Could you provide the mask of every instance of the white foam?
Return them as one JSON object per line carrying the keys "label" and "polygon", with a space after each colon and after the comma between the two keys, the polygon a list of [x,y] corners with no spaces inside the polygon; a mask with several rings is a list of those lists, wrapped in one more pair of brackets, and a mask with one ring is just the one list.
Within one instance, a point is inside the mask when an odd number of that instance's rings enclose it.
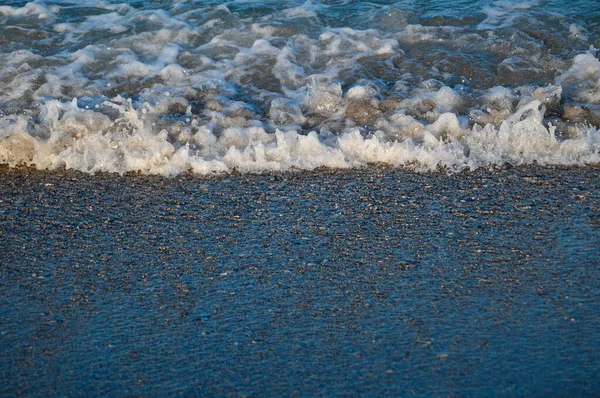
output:
{"label": "white foam", "polygon": [[510,26],[514,21],[527,15],[527,10],[540,6],[540,0],[527,0],[515,1],[501,0],[499,1],[495,1],[490,4],[483,7],[482,12],[486,15],[486,19],[478,25],[478,29],[497,29]]}
{"label": "white foam", "polygon": [[456,91],[448,87],[444,86],[439,89],[438,91],[431,94],[431,99],[436,103],[437,107],[440,112],[449,112],[454,111],[461,105],[462,101],[461,97],[456,93]]}
{"label": "white foam", "polygon": [[310,1],[306,1],[303,5],[296,7],[290,8],[283,11],[283,15],[287,18],[297,18],[301,17],[308,18],[316,18],[317,14],[316,13],[320,7],[318,5],[314,4]]}
{"label": "white foam", "polygon": [[596,51],[593,50],[586,53],[577,55],[574,59],[571,67],[562,74],[557,77],[556,82],[558,85],[562,85],[567,93],[577,100],[596,104],[600,104],[600,60],[592,54]]}
{"label": "white foam", "polygon": [[455,171],[505,163],[522,164],[535,162],[542,164],[581,165],[600,162],[600,132],[592,127],[581,128],[576,137],[562,141],[556,138],[554,127],[545,127],[543,123],[544,108],[539,101],[533,101],[519,109],[498,127],[490,125],[465,128],[453,113],[442,114],[434,124],[424,127],[420,136],[399,140],[391,134],[382,131],[366,136],[354,127],[336,136],[311,132],[307,136],[293,130],[268,133],[262,127],[237,127],[227,128],[217,135],[213,134],[214,124],[201,125],[192,136],[191,130],[184,130],[182,141],[174,140],[172,132],[164,129],[155,132],[146,114],[134,108],[130,100],[118,98],[102,105],[118,112],[118,116],[112,120],[102,113],[78,108],[77,102],[61,103],[55,100],[46,102],[39,117],[41,123],[33,128],[26,117],[1,118],[0,162],[12,165],[27,164],[42,168],[65,167],[92,173],[101,171],[122,173],[133,171],[171,176],[190,171],[197,173],[229,172],[233,170],[244,172],[278,171],[296,169],[310,170],[320,167],[344,168],[364,166],[375,162],[427,171],[442,167]]}
{"label": "white foam", "polygon": [[47,6],[43,1],[39,1],[35,0],[37,1],[30,2],[26,4],[22,7],[0,6],[0,14],[9,17],[24,17],[35,16],[40,19],[46,19],[51,17],[61,9],[57,6]]}
{"label": "white foam", "polygon": [[375,88],[368,86],[357,85],[349,89],[345,95],[347,99],[358,99],[371,98],[376,96],[377,92]]}
{"label": "white foam", "polygon": [[343,102],[342,97],[342,89],[340,85],[335,83],[333,84],[317,84],[309,86],[309,92],[303,104],[309,113],[317,114],[322,116],[329,117],[333,116],[333,115],[342,111],[342,106]]}
{"label": "white foam", "polygon": [[570,36],[575,39],[583,41],[588,41],[589,37],[585,28],[577,24],[573,23],[574,24],[570,24],[569,29]]}

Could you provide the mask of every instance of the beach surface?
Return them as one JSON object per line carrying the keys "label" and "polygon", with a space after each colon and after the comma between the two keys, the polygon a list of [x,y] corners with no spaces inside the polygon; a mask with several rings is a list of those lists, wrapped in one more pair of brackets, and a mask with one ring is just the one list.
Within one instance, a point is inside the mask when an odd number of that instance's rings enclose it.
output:
{"label": "beach surface", "polygon": [[163,396],[167,394],[190,396],[491,396],[590,396],[600,392],[600,285],[600,168],[505,167],[456,174],[434,173],[420,174],[387,167],[253,175],[225,174],[205,178],[186,174],[173,178],[141,175],[83,174],[78,172],[4,168],[0,170],[0,396]]}

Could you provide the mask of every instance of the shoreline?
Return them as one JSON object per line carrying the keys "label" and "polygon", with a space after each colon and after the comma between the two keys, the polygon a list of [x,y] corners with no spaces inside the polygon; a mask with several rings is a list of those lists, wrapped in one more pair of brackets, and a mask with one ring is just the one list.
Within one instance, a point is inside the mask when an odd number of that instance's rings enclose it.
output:
{"label": "shoreline", "polygon": [[574,170],[578,171],[588,169],[592,171],[600,169],[600,163],[581,165],[541,165],[536,163],[515,165],[508,163],[501,165],[491,165],[470,170],[453,171],[442,167],[435,171],[420,171],[408,166],[396,166],[383,163],[378,164],[370,164],[357,167],[335,168],[324,166],[310,170],[304,169],[293,169],[278,171],[269,170],[254,172],[242,172],[236,169],[229,172],[224,171],[205,174],[199,174],[189,170],[173,176],[165,176],[161,174],[154,174],[137,171],[132,171],[123,173],[98,171],[92,173],[63,167],[52,169],[39,169],[34,166],[25,165],[11,166],[7,164],[0,164],[0,175],[20,174],[75,175],[94,177],[116,177],[120,178],[135,177],[154,177],[172,180],[180,178],[191,179],[215,179],[231,177],[256,176],[314,175],[321,174],[367,173],[371,172],[380,173],[392,173],[397,172],[409,174],[428,176],[468,176],[480,173],[491,173],[514,169],[521,170],[535,170],[539,169],[556,170]]}

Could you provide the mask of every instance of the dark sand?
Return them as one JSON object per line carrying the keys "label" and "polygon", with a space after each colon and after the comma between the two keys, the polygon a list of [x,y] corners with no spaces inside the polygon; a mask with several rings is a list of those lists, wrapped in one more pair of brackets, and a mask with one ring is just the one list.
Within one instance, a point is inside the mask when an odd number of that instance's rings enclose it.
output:
{"label": "dark sand", "polygon": [[413,173],[387,168],[271,175],[161,178],[0,169],[0,395],[55,396],[80,395],[291,396],[403,396],[407,395],[476,396],[583,396],[600,394],[600,168],[506,168],[454,175]]}

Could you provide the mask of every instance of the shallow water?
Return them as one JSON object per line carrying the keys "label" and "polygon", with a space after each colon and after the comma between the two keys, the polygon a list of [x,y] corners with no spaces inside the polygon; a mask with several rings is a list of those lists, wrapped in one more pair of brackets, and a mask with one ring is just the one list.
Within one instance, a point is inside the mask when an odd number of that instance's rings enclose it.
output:
{"label": "shallow water", "polygon": [[293,169],[350,168],[379,163],[425,171],[443,168],[454,171],[506,164],[584,165],[600,163],[600,65],[596,48],[600,47],[600,8],[596,0],[582,0],[566,3],[552,0],[496,1],[240,1],[78,1],[5,1],[0,9],[0,163],[15,166],[24,164],[43,169],[69,168],[87,172],[108,171],[122,173],[133,171],[171,176],[190,171],[195,173],[284,171]]}
{"label": "shallow water", "polygon": [[599,302],[600,196],[598,168],[499,168],[452,175],[407,173],[390,167],[358,170],[223,176],[213,178],[99,175],[3,169],[0,175],[0,356],[0,394],[11,396],[119,395],[163,396],[166,392],[191,396],[333,395],[418,396],[586,396],[599,392],[600,306]]}

